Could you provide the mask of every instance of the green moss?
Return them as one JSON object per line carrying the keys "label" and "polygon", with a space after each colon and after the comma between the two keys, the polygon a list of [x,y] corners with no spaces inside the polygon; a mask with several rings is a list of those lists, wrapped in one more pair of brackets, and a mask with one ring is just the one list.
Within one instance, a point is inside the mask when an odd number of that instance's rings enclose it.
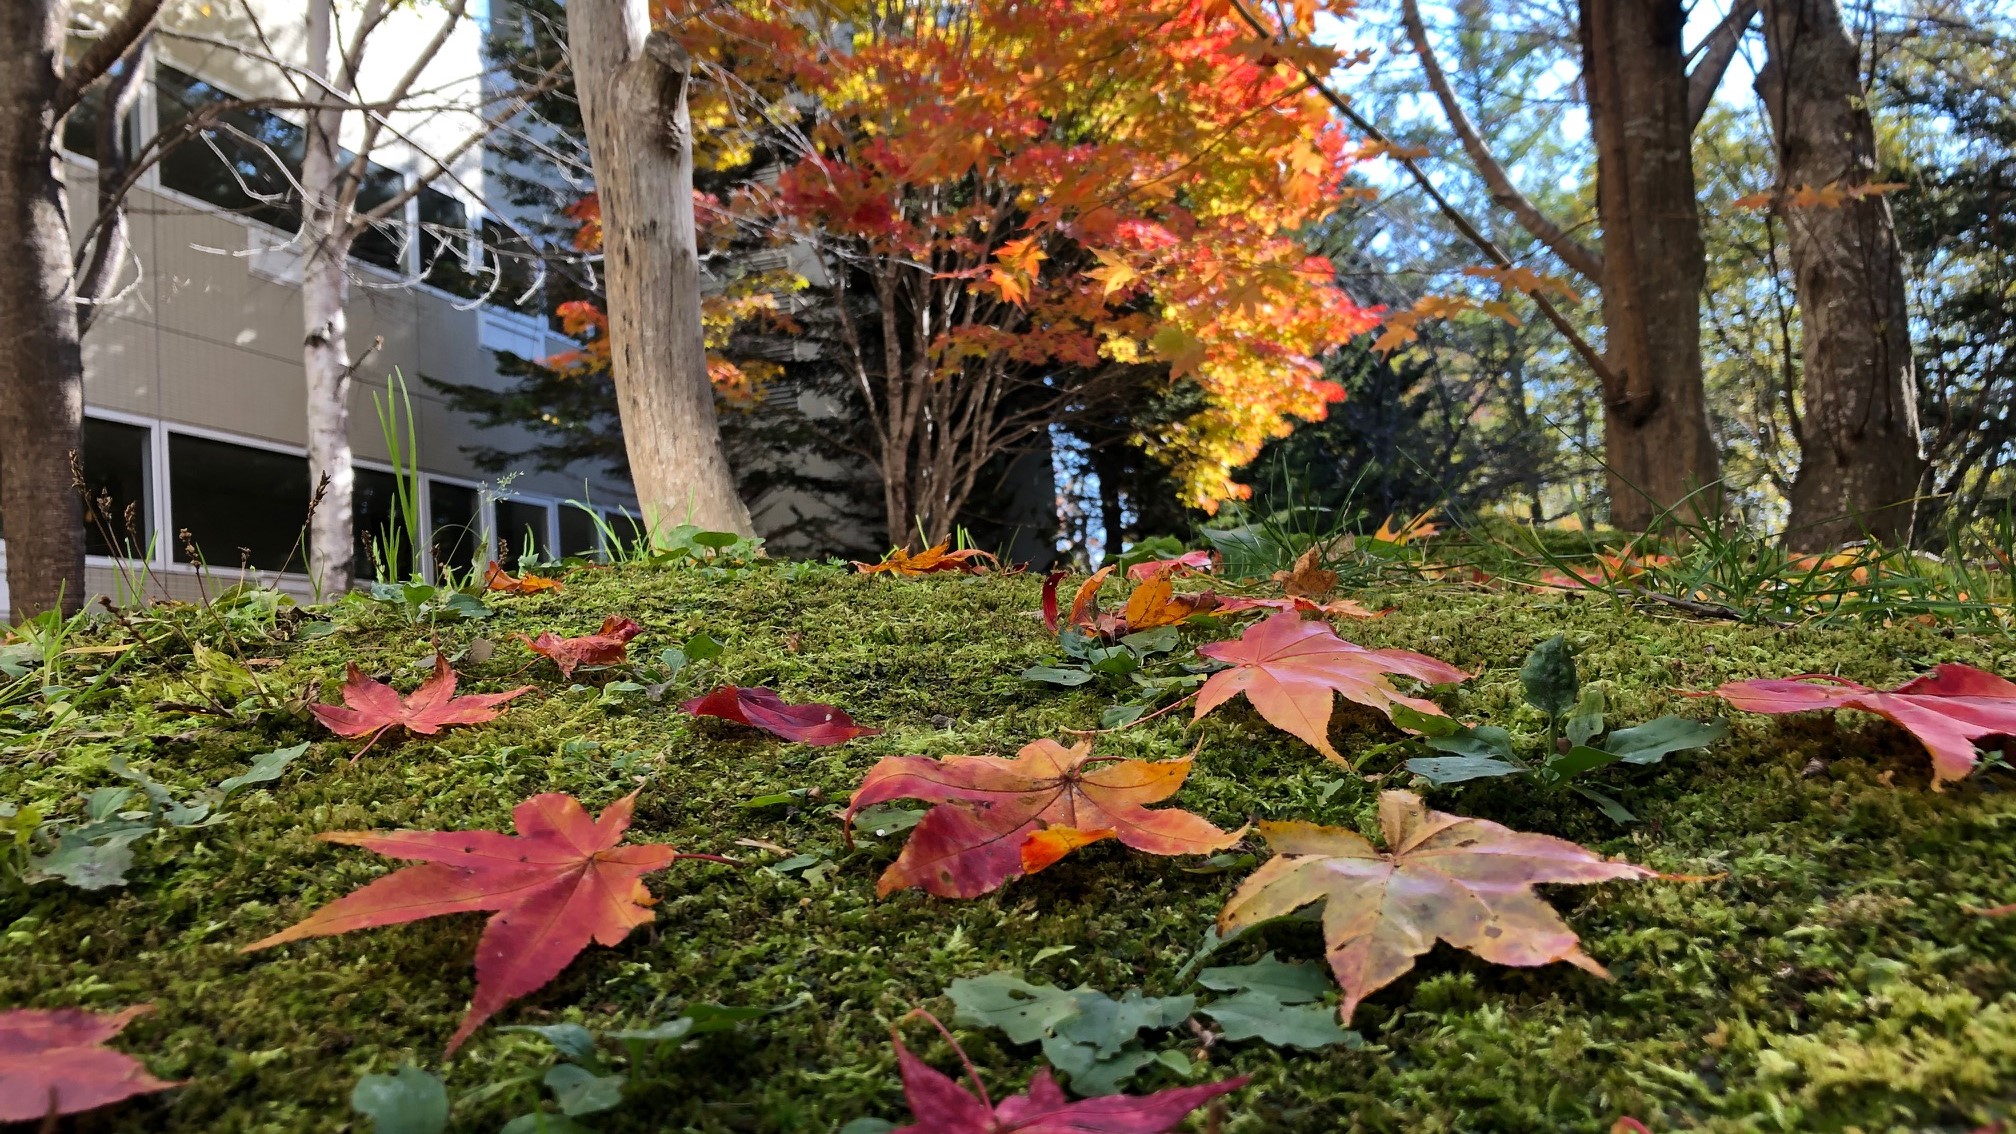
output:
{"label": "green moss", "polygon": [[[894,841],[846,846],[829,812],[881,755],[1011,751],[1030,739],[1097,725],[1100,698],[1021,682],[1015,674],[1048,652],[1033,579],[872,578],[777,565],[718,579],[645,567],[575,573],[563,595],[494,598],[496,618],[438,628],[444,650],[487,636],[496,655],[463,667],[466,689],[538,685],[493,724],[384,743],[352,766],[349,747],[281,712],[245,721],[169,711],[156,704],[189,667],[175,647],[128,664],[120,697],[58,737],[0,755],[0,798],[73,810],[115,753],[184,792],[214,783],[276,745],[320,741],[281,782],[234,799],[226,823],[142,842],[128,888],[89,894],[52,885],[0,891],[0,1006],[155,1004],[120,1043],[185,1088],[104,1112],[94,1130],[291,1131],[346,1129],[354,1078],[410,1059],[432,1067],[469,1000],[478,918],[443,919],[240,955],[238,948],[385,871],[384,859],[313,840],[324,829],[506,827],[512,804],[536,791],[570,791],[593,808],[641,787],[634,837],[758,859],[738,838],[835,855],[840,869],[819,881],[686,861],[653,879],[659,918],[616,949],[592,948],[551,986],[505,1011],[500,1024],[576,1019],[598,1027],[640,1026],[691,1000],[805,1006],[675,1053],[598,1130],[827,1131],[860,1114],[902,1117],[888,1024],[916,1005],[950,1013],[939,993],[949,981],[1071,945],[1037,970],[1042,979],[1167,994],[1241,872],[1206,874],[1102,844],[972,903],[873,893]],[[1578,840],[1667,871],[1724,878],[1560,889],[1552,897],[1616,979],[1603,983],[1567,966],[1501,970],[1443,947],[1359,1010],[1367,1049],[1306,1054],[1246,1044],[1212,1049],[1209,1073],[1251,1073],[1226,1131],[1604,1131],[1622,1113],[1662,1130],[1960,1130],[2008,1115],[2016,1077],[2016,923],[1966,912],[2016,897],[2009,775],[1996,771],[1933,795],[1917,742],[1874,717],[1738,719],[1730,742],[1658,766],[1605,773],[1645,824],[1623,831],[1583,805],[1501,781],[1435,794],[1436,805]],[[1592,600],[1529,598],[1423,585],[1357,596],[1394,613],[1346,630],[1362,644],[1422,649],[1480,673],[1443,702],[1466,719],[1532,725],[1518,698],[1517,663],[1534,642],[1558,631],[1578,647],[1584,677],[1605,686],[1615,721],[1712,710],[1676,693],[1748,676],[1824,671],[1884,684],[1946,659],[2016,671],[2016,646],[1927,627],[1786,630],[1696,622]],[[1241,702],[1192,725],[1181,712],[1102,739],[1102,752],[1162,758],[1199,748],[1198,768],[1175,801],[1226,825],[1290,815],[1371,830],[1376,793],[1261,721]],[[436,633],[386,606],[346,605],[328,637],[240,638],[270,688],[334,697],[347,658],[411,688]],[[570,686],[510,634],[590,631],[607,612],[638,619],[640,661],[702,629],[727,643],[721,658],[685,674],[663,703],[601,700],[602,673]],[[833,701],[887,732],[837,749],[812,749],[676,712],[669,703],[715,681],[772,685],[790,698]],[[445,1071],[456,1093],[539,1067],[540,1044],[489,1027]],[[995,1088],[1019,1085],[1038,1060],[981,1031],[961,1036]],[[1292,922],[1227,948],[1221,958],[1319,954],[1315,930]],[[1378,716],[1340,706],[1337,741],[1348,754],[1398,737]],[[457,1111],[456,1129],[492,1130],[530,1098],[521,1092]],[[738,808],[752,795],[817,788],[807,808]]]}

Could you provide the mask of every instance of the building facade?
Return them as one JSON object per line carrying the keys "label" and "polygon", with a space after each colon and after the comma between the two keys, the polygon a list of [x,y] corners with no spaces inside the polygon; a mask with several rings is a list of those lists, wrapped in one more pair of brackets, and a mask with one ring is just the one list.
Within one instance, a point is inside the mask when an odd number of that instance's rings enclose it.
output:
{"label": "building facade", "polygon": [[[90,590],[122,600],[143,575],[153,596],[192,599],[245,577],[311,597],[302,539],[309,499],[298,200],[288,168],[304,131],[289,111],[242,104],[196,140],[177,147],[147,172],[128,202],[133,252],[126,272],[84,339],[87,419],[81,464],[92,496],[111,505],[88,529]],[[556,333],[524,265],[498,253],[510,226],[499,223],[493,164],[478,146],[355,246],[350,262],[349,345],[356,365],[351,408],[360,579],[373,576],[372,539],[394,520],[395,468],[380,413],[395,402],[410,426],[423,543],[417,560],[390,569],[470,568],[503,545],[512,560],[529,545],[545,556],[595,552],[607,530],[622,530],[636,505],[628,484],[598,468],[499,475],[478,469],[464,450],[477,445],[508,451],[521,447],[509,430],[481,430],[442,403],[423,380],[500,385],[499,354],[541,359],[577,345]],[[166,28],[158,38],[125,135],[134,153],[209,100],[284,102],[286,71],[253,57],[301,43],[301,5],[265,3],[263,27],[203,10],[200,24]],[[471,112],[487,82],[479,23],[455,30],[417,85],[431,99],[393,124],[394,144],[374,147],[359,206],[390,200],[470,130]],[[95,104],[72,114],[63,139],[74,231],[84,229],[96,211]],[[396,16],[416,26],[378,33],[361,87],[411,66],[398,45],[427,43],[436,10],[417,4]],[[0,611],[8,608],[0,570]]]}

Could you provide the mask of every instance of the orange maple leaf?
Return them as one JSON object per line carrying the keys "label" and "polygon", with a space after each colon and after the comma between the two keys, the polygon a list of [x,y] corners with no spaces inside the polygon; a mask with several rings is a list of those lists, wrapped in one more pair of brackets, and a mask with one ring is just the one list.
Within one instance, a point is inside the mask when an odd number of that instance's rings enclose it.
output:
{"label": "orange maple leaf", "polygon": [[969,898],[991,891],[1015,876],[1042,870],[1077,847],[1111,837],[1137,850],[1160,855],[1207,854],[1233,844],[1245,831],[1226,832],[1197,815],[1178,809],[1150,810],[1145,806],[1175,794],[1191,769],[1191,757],[1154,762],[1093,757],[1089,740],[1067,748],[1046,738],[1027,745],[1014,758],[887,756],[872,768],[850,800],[844,820],[849,823],[861,808],[895,799],[919,799],[937,804],[919,822],[901,853],[878,881],[878,896],[914,886],[940,897]]}

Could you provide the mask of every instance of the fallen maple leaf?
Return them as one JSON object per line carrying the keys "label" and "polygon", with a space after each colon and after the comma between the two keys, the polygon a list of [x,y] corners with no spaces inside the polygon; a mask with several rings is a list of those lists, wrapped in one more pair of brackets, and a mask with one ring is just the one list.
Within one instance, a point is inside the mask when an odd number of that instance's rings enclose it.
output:
{"label": "fallen maple leaf", "polygon": [[1028,1092],[993,1103],[970,1060],[947,1031],[946,1038],[964,1066],[975,1091],[970,1093],[911,1053],[898,1037],[893,1037],[906,1099],[916,1123],[895,1130],[896,1134],[1166,1134],[1197,1108],[1248,1083],[1246,1076],[1192,1086],[1166,1089],[1147,1096],[1109,1095],[1069,1101],[1046,1066],[1030,1080]]}
{"label": "fallen maple leaf", "polygon": [[1879,691],[1838,677],[1810,674],[1787,678],[1728,682],[1712,692],[1733,707],[1745,711],[1770,714],[1849,708],[1875,713],[1907,729],[1925,745],[1932,757],[1934,791],[1942,790],[1945,783],[1966,777],[1978,763],[1975,741],[1992,736],[2016,736],[2016,683],[1965,664],[1947,663],[1890,691]]}
{"label": "fallen maple leaf", "polygon": [[993,554],[977,549],[950,550],[948,540],[914,554],[901,547],[894,549],[880,562],[871,564],[855,561],[853,565],[863,574],[889,573],[911,576],[941,572],[982,573],[991,565],[998,566],[998,562]]}
{"label": "fallen maple leaf", "polygon": [[1244,692],[1263,719],[1311,744],[1331,760],[1347,764],[1327,739],[1334,692],[1389,714],[1394,702],[1431,715],[1446,715],[1431,701],[1398,693],[1387,674],[1406,674],[1433,685],[1464,681],[1472,675],[1424,654],[1394,649],[1368,649],[1340,639],[1326,624],[1302,619],[1294,613],[1280,613],[1248,627],[1240,639],[1201,645],[1198,653],[1233,665],[1212,675],[1199,691],[1193,719],[1200,718],[1231,697]]}
{"label": "fallen maple leaf", "polygon": [[136,1058],[103,1045],[151,1006],[138,1005],[105,1015],[80,1009],[22,1009],[0,1012],[0,1122],[25,1122],[89,1110],[142,1094],[168,1089],[181,1084],[155,1078]]}
{"label": "fallen maple leaf", "polygon": [[1070,1102],[1045,1067],[1032,1078],[1027,1094],[1008,1097],[997,1106],[983,1094],[975,1097],[950,1078],[916,1058],[898,1041],[896,1045],[906,1098],[917,1123],[897,1129],[898,1134],[1164,1134],[1209,1100],[1244,1086],[1249,1078],[1244,1076],[1209,1084],[1171,1088],[1147,1096],[1107,1095]]}
{"label": "fallen maple leaf", "polygon": [[790,704],[770,689],[727,685],[718,688],[705,696],[685,702],[682,707],[688,714],[717,717],[764,730],[785,739],[818,746],[837,745],[857,737],[879,735],[880,729],[856,725],[850,715],[834,706],[818,703]]}
{"label": "fallen maple leaf", "polygon": [[652,921],[654,900],[640,879],[685,857],[731,862],[718,856],[682,854],[663,844],[618,846],[631,822],[636,792],[617,801],[592,820],[573,796],[548,792],[522,802],[512,812],[518,836],[486,831],[326,832],[316,837],[423,864],[397,870],[325,906],[298,924],[242,948],[245,953],[299,940],[471,911],[493,911],[476,947],[476,990],[470,1008],[446,1047],[450,1056],[483,1023],[509,1003],[548,984],[593,940],[607,947],[620,943],[636,926]]}
{"label": "fallen maple leaf", "polygon": [[1300,555],[1289,570],[1274,573],[1273,580],[1282,584],[1285,595],[1318,600],[1335,588],[1338,580],[1338,573],[1320,567],[1321,548],[1312,546]]}
{"label": "fallen maple leaf", "polygon": [[642,627],[630,619],[612,615],[606,617],[599,632],[577,637],[561,638],[545,630],[535,640],[521,633],[515,635],[535,652],[553,660],[564,678],[569,678],[578,665],[604,665],[617,664],[627,660],[627,642],[643,631]]}
{"label": "fallen maple leaf", "polygon": [[1015,758],[952,756],[941,759],[918,756],[885,757],[872,768],[850,800],[844,820],[849,823],[860,808],[904,797],[938,804],[919,821],[903,851],[878,881],[878,897],[915,885],[939,897],[968,898],[991,891],[1017,875],[1043,870],[1074,848],[1112,837],[1137,850],[1160,855],[1205,854],[1231,846],[1244,832],[1225,832],[1201,817],[1181,809],[1148,810],[1146,805],[1167,799],[1177,791],[1191,768],[1191,757],[1156,762],[1091,756],[1089,740],[1068,748],[1046,738],[1026,745]]}
{"label": "fallen maple leaf", "polygon": [[403,701],[391,686],[366,677],[352,660],[348,665],[342,696],[346,707],[315,703],[309,707],[315,718],[343,738],[368,735],[372,738],[352,757],[353,763],[387,731],[402,727],[413,733],[432,735],[447,725],[484,723],[498,716],[499,706],[531,690],[529,685],[501,693],[455,696],[457,677],[444,655],[436,653],[434,674]]}
{"label": "fallen maple leaf", "polygon": [[1127,575],[1131,581],[1139,582],[1165,575],[1180,575],[1195,571],[1210,571],[1213,565],[1213,553],[1208,550],[1193,550],[1171,558],[1151,560],[1134,564],[1128,568]]}
{"label": "fallen maple leaf", "polygon": [[1385,612],[1371,610],[1354,600],[1338,599],[1320,603],[1310,598],[1299,597],[1283,598],[1220,597],[1215,609],[1221,613],[1232,613],[1252,609],[1268,609],[1327,618],[1342,617],[1369,619],[1383,617]]}
{"label": "fallen maple leaf", "polygon": [[[1220,599],[1210,591],[1176,594],[1168,572],[1150,574],[1131,591],[1121,615],[1103,615],[1098,609],[1097,594],[1116,569],[1110,565],[1092,574],[1079,588],[1074,597],[1069,616],[1069,626],[1112,640],[1141,630],[1178,625],[1195,615],[1215,609]],[[1046,625],[1055,633],[1060,627],[1057,588],[1064,574],[1055,571],[1045,580],[1043,606]]]}
{"label": "fallen maple leaf", "polygon": [[550,591],[559,592],[565,588],[558,580],[535,575],[528,571],[515,578],[503,570],[500,565],[493,561],[486,567],[485,590],[495,592],[526,594]]}
{"label": "fallen maple leaf", "polygon": [[1394,518],[1389,515],[1372,536],[1374,540],[1403,546],[1411,542],[1428,540],[1440,532],[1439,526],[1430,522],[1436,510],[1431,508],[1409,519],[1397,529],[1393,528]]}
{"label": "fallen maple leaf", "polygon": [[1578,937],[1531,887],[1534,883],[1592,883],[1616,879],[1660,877],[1654,870],[1607,859],[1558,837],[1514,831],[1495,823],[1433,811],[1411,792],[1387,791],[1380,795],[1380,822],[1388,850],[1382,852],[1353,830],[1298,821],[1261,823],[1261,832],[1275,854],[1243,882],[1217,918],[1223,936],[1322,900],[1327,959],[1343,993],[1339,1014],[1347,1025],[1361,999],[1406,973],[1439,939],[1498,964],[1530,967],[1563,960],[1607,980],[1607,970],[1580,950]]}

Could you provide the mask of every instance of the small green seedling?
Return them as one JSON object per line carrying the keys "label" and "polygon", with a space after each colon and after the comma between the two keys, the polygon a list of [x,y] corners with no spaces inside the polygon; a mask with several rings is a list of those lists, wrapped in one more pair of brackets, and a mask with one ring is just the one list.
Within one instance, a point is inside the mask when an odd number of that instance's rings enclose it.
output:
{"label": "small green seedling", "polygon": [[1704,722],[1668,715],[1643,724],[1606,733],[1605,702],[1601,689],[1581,686],[1571,649],[1559,634],[1534,649],[1520,669],[1525,701],[1546,716],[1546,730],[1539,752],[1521,756],[1508,729],[1487,725],[1465,726],[1447,718],[1418,713],[1396,704],[1394,721],[1420,733],[1428,746],[1451,755],[1409,759],[1405,768],[1439,787],[1485,778],[1523,776],[1547,790],[1566,789],[1590,801],[1619,824],[1638,821],[1614,796],[1573,779],[1617,762],[1649,766],[1674,752],[1705,747],[1726,736],[1726,724],[1719,720]]}

